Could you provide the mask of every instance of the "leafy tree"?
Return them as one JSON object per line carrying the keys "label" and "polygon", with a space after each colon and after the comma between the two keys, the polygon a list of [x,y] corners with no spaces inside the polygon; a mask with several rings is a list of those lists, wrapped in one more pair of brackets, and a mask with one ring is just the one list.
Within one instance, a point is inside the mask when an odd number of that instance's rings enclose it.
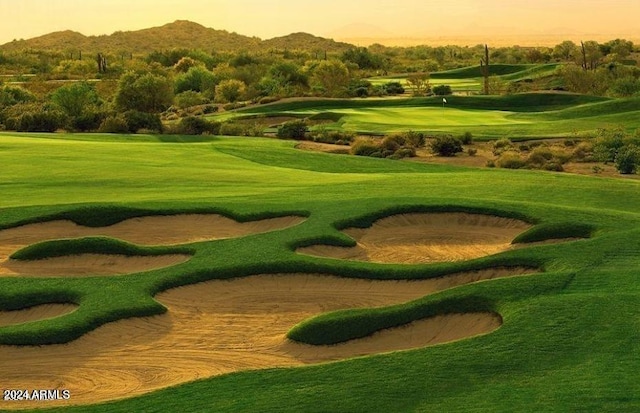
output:
{"label": "leafy tree", "polygon": [[213,93],[215,87],[218,82],[216,76],[212,72],[201,66],[195,66],[188,69],[186,73],[177,76],[175,83],[175,93],[181,93],[186,91],[190,91],[206,93]]}
{"label": "leafy tree", "polygon": [[566,40],[559,44],[554,47],[552,55],[554,57],[564,61],[570,61],[578,56],[579,52],[578,46],[572,41]]}
{"label": "leafy tree", "polygon": [[411,87],[415,96],[421,96],[425,95],[430,92],[429,78],[429,74],[424,72],[418,73],[412,73],[407,76],[407,82]]}
{"label": "leafy tree", "polygon": [[245,93],[246,87],[245,83],[241,81],[234,79],[228,79],[219,83],[215,88],[215,100],[222,103],[235,102]]}
{"label": "leafy tree", "polygon": [[640,93],[640,80],[632,76],[625,76],[627,77],[620,78],[613,81],[609,89],[609,93],[614,96],[619,97],[628,97],[633,96]]}
{"label": "leafy tree", "polygon": [[331,96],[343,96],[348,88],[350,77],[349,71],[343,62],[336,60],[321,61],[314,70],[312,78],[316,86],[323,90],[326,95]]}
{"label": "leafy tree", "polygon": [[359,48],[353,48],[346,51],[342,54],[341,59],[344,63],[349,62],[353,63],[357,65],[359,69],[382,69],[385,65],[385,58],[379,55],[371,53],[367,48],[363,47]]}
{"label": "leafy tree", "polygon": [[127,72],[120,78],[117,91],[115,97],[115,104],[116,108],[122,111],[135,110],[142,112],[154,113],[161,112],[165,110],[172,105],[174,96],[173,91],[173,84],[168,78],[150,73],[142,75],[137,74],[133,72]]}
{"label": "leafy tree", "polygon": [[100,99],[93,86],[85,82],[79,82],[62,86],[52,93],[51,98],[52,103],[59,108],[69,116],[73,118],[81,116],[86,112],[94,108],[100,104]]}
{"label": "leafy tree", "polygon": [[182,58],[174,65],[174,70],[175,70],[180,73],[186,73],[190,68],[198,66],[200,63],[194,59],[188,56],[186,56]]}

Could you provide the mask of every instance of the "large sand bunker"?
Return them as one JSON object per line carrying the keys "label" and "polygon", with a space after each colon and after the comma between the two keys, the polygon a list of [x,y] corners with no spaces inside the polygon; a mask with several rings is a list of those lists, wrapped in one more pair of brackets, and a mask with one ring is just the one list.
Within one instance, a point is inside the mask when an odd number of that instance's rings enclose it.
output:
{"label": "large sand bunker", "polygon": [[317,256],[383,263],[398,263],[413,264],[467,260],[497,253],[512,248],[511,242],[517,235],[530,228],[529,224],[519,220],[479,214],[459,213],[415,213],[395,215],[375,221],[370,228],[348,228],[343,231],[356,241],[357,245],[351,248],[322,245],[298,248],[299,253]]}
{"label": "large sand bunker", "polygon": [[8,259],[12,253],[34,243],[50,240],[97,236],[107,236],[142,245],[171,245],[226,238],[265,232],[294,225],[304,221],[303,217],[291,216],[241,223],[221,215],[183,214],[184,215],[153,216],[130,219],[111,226],[94,228],[81,226],[69,221],[55,221],[26,225],[0,231],[0,276],[55,276],[114,275],[139,272],[174,265],[188,260],[190,256],[177,254],[160,256],[129,257],[117,255],[83,254],[33,261],[20,261]]}
{"label": "large sand bunker", "polygon": [[[71,401],[46,402],[46,405],[85,404],[133,396],[192,380],[243,370],[304,365],[396,350],[415,348],[487,333],[501,326],[500,316],[488,313],[442,315],[380,332],[366,338],[351,341],[334,346],[311,346],[286,340],[286,332],[303,320],[320,313],[344,308],[386,306],[416,299],[433,292],[472,281],[529,273],[525,268],[485,270],[469,274],[458,274],[433,280],[399,281],[376,281],[319,275],[266,275],[227,280],[216,280],[170,290],[160,294],[155,298],[168,307],[168,313],[159,316],[123,320],[105,325],[68,344],[37,347],[0,346],[0,382],[6,388],[54,388],[71,390]],[[8,403],[0,401],[0,408],[20,408],[45,407],[43,402]]]}

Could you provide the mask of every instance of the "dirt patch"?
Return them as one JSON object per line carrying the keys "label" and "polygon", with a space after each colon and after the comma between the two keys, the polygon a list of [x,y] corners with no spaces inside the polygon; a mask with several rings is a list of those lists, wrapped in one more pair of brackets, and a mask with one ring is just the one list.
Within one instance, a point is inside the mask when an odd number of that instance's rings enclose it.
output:
{"label": "dirt patch", "polygon": [[44,304],[21,310],[11,311],[0,311],[0,327],[30,322],[39,320],[48,319],[68,314],[75,310],[78,306],[70,304]]}
{"label": "dirt patch", "polygon": [[175,254],[156,256],[132,256],[97,254],[80,254],[32,261],[16,260],[10,259],[0,263],[0,276],[18,276],[25,277],[34,276],[39,277],[74,276],[105,276],[135,273],[171,266],[188,261],[191,255]]}
{"label": "dirt patch", "polygon": [[[497,269],[430,280],[408,281],[378,281],[342,278],[323,275],[261,275],[229,280],[216,280],[166,291],[155,297],[170,310],[161,316],[123,320],[105,325],[68,344],[37,347],[0,346],[0,382],[7,388],[55,388],[71,390],[71,401],[52,402],[47,405],[86,404],[138,395],[180,383],[242,370],[305,365],[388,351],[415,348],[487,333],[499,327],[501,319],[493,314],[458,314],[435,317],[334,346],[313,346],[292,342],[284,336],[294,325],[314,315],[344,308],[385,306],[417,299],[427,294],[466,282],[525,273],[525,269]],[[8,403],[0,401],[0,408],[22,408],[43,407],[39,402]]]}
{"label": "dirt patch", "polygon": [[166,216],[153,216],[130,219],[111,226],[98,228],[86,227],[64,220],[25,225],[0,231],[0,276],[35,275],[41,276],[70,275],[111,275],[138,272],[182,263],[191,257],[184,255],[170,255],[150,257],[127,257],[116,255],[88,254],[33,261],[17,261],[8,259],[12,253],[34,243],[50,240],[75,238],[93,236],[108,236],[141,245],[172,245],[234,237],[266,232],[291,226],[302,222],[305,218],[292,216],[241,223],[221,215],[207,214],[183,214]]}
{"label": "dirt patch", "polygon": [[413,264],[467,260],[497,253],[512,248],[511,241],[518,235],[532,226],[520,220],[479,214],[457,213],[421,213],[396,215],[378,220],[369,228],[348,228],[343,231],[356,241],[357,245],[351,248],[322,245],[299,248],[297,252],[304,254],[334,258],[385,263],[398,263]]}
{"label": "dirt patch", "polygon": [[350,154],[350,147],[345,145],[328,144],[324,143],[313,142],[307,141],[303,141],[296,145],[296,148],[302,150],[323,152],[327,153],[342,154]]}

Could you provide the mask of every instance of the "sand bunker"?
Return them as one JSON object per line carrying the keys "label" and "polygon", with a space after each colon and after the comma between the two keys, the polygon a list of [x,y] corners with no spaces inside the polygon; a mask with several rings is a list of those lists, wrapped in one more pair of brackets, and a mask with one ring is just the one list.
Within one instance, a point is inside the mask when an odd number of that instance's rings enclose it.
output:
{"label": "sand bunker", "polygon": [[0,311],[0,327],[40,320],[52,318],[65,315],[75,310],[78,306],[70,304],[45,304],[27,308],[27,309],[12,311]]}
{"label": "sand bunker", "polygon": [[[285,335],[297,323],[312,316],[328,311],[347,308],[384,306],[413,300],[433,292],[472,281],[528,273],[525,269],[498,269],[451,276],[433,280],[405,281],[376,281],[319,275],[267,275],[228,280],[216,280],[170,290],[160,294],[155,298],[169,308],[165,315],[123,320],[105,325],[68,344],[37,347],[0,346],[0,382],[6,388],[54,388],[71,390],[71,401],[47,402],[47,406],[67,404],[86,404],[138,395],[180,383],[242,370],[304,365],[396,350],[415,348],[487,333],[499,327],[501,320],[497,315],[484,313],[444,315],[377,333],[372,336],[332,346],[312,346],[289,341]],[[32,402],[10,403],[0,401],[0,408],[18,408],[43,407],[43,403]]]}
{"label": "sand bunker", "polygon": [[0,263],[0,276],[45,277],[68,276],[105,276],[129,274],[171,266],[188,261],[192,256],[179,254],[155,256],[136,256],[89,254],[73,255],[32,261],[14,260],[10,259]]}
{"label": "sand bunker", "polygon": [[35,243],[49,240],[75,238],[93,236],[106,236],[141,245],[171,245],[241,236],[284,228],[302,222],[305,218],[292,216],[240,223],[220,215],[185,214],[166,216],[154,216],[130,219],[108,227],[93,228],[81,226],[69,221],[56,221],[27,225],[0,231],[0,276],[49,276],[68,275],[72,276],[93,275],[112,275],[139,272],[174,265],[185,261],[191,257],[184,255],[174,255],[135,257],[128,257],[116,255],[87,254],[54,258],[35,261],[24,261],[10,260],[9,256],[16,251]]}
{"label": "sand bunker", "polygon": [[357,242],[357,246],[352,248],[321,245],[300,248],[296,251],[303,254],[325,257],[383,263],[397,263],[414,264],[468,260],[497,253],[512,248],[511,242],[517,235],[530,228],[529,224],[519,220],[479,214],[457,213],[417,213],[396,215],[378,220],[369,228],[348,228],[343,231]]}

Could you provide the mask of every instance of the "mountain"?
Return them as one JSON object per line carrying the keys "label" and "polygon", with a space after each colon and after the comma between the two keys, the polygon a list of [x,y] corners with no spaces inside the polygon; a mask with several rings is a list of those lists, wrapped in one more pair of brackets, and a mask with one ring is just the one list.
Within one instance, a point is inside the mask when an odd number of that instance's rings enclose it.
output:
{"label": "mountain", "polygon": [[88,36],[70,30],[57,32],[30,39],[10,42],[0,46],[0,51],[18,51],[28,49],[62,51],[73,49],[88,53],[103,52],[128,52],[136,54],[143,54],[159,50],[166,50],[179,48],[194,49],[200,49],[208,52],[217,51],[290,49],[341,51],[354,46],[345,43],[341,43],[304,33],[297,33],[264,41],[256,37],[250,37],[222,30],[211,29],[190,21],[180,20],[158,27],[134,31],[119,31],[110,35]]}
{"label": "mountain", "polygon": [[262,48],[271,49],[305,50],[332,51],[344,51],[354,47],[353,45],[347,43],[337,42],[331,39],[316,36],[306,33],[293,33],[286,36],[278,37],[262,41],[261,46]]}

